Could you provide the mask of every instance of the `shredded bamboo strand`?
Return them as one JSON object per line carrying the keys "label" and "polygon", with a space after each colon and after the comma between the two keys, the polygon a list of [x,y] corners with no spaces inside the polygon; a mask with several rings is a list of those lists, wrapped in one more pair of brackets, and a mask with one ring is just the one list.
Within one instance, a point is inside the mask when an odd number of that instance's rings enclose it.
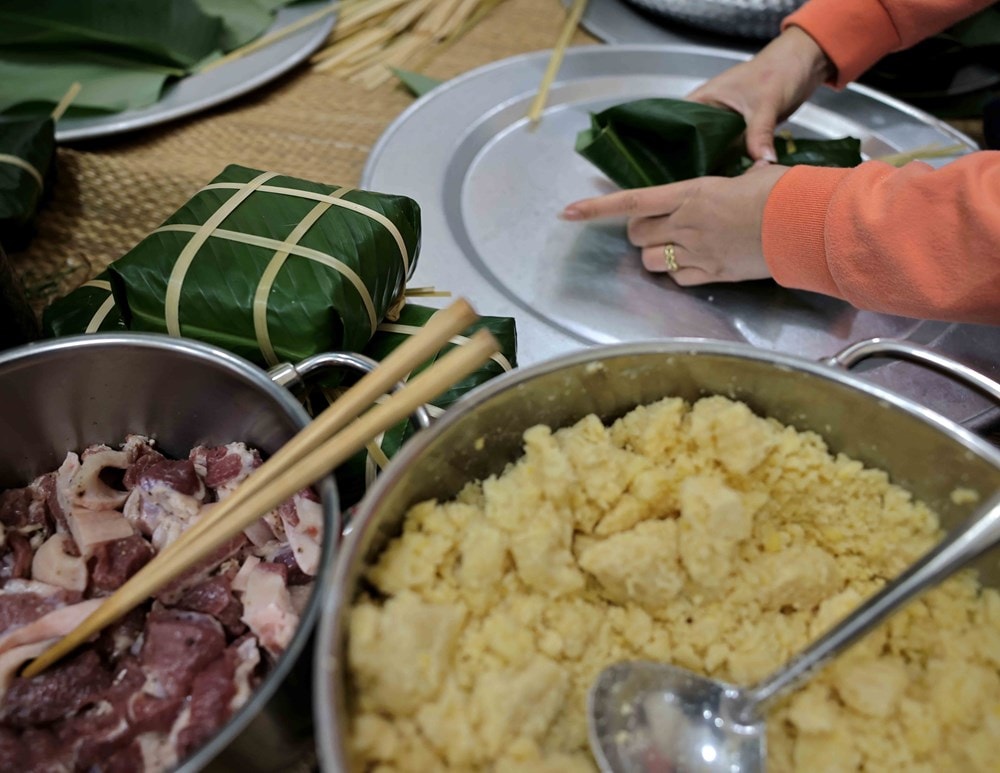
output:
{"label": "shredded bamboo strand", "polygon": [[423,67],[435,56],[467,32],[497,7],[504,0],[344,0],[337,24],[325,46],[311,57],[312,66],[319,72],[330,72],[340,77],[362,84],[368,89],[376,88],[392,77],[391,69],[402,67]]}
{"label": "shredded bamboo strand", "polygon": [[380,22],[409,0],[375,0],[360,5],[357,12],[350,14],[345,14],[339,17],[332,36],[335,41],[349,36],[359,31],[374,22]]}
{"label": "shredded bamboo strand", "polygon": [[565,53],[573,34],[578,27],[588,0],[574,0],[551,56],[538,92],[528,112],[527,117],[531,123],[536,123],[540,118],[548,98],[548,93],[561,65]]}
{"label": "shredded bamboo strand", "polygon": [[51,113],[51,117],[54,122],[58,122],[74,100],[79,94],[82,87],[81,82],[74,82],[60,100]]}
{"label": "shredded bamboo strand", "polygon": [[330,70],[343,65],[354,63],[365,58],[371,51],[373,47],[380,47],[392,38],[392,31],[378,27],[364,30],[326,49],[324,53],[329,52],[322,61],[317,62],[315,69],[320,71]]}
{"label": "shredded bamboo strand", "polygon": [[966,145],[958,143],[946,146],[936,143],[919,147],[912,150],[882,156],[876,159],[899,167],[913,160],[947,157],[961,154],[968,149]]}

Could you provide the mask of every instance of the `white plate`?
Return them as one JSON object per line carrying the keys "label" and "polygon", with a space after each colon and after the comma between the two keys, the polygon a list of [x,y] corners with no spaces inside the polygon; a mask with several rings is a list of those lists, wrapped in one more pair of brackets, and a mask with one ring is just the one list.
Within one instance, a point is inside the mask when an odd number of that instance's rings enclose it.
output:
{"label": "white plate", "polygon": [[[623,223],[584,225],[559,221],[556,216],[566,202],[613,189],[597,169],[573,151],[576,133],[589,125],[589,113],[619,102],[651,96],[680,96],[747,55],[721,49],[663,44],[659,46],[586,46],[568,51],[541,123],[531,129],[524,117],[548,63],[548,51],[519,56],[472,71],[427,93],[390,126],[372,151],[361,180],[364,188],[412,196],[422,205],[422,252],[412,282],[467,296],[482,313],[517,318],[520,363],[527,364],[594,343],[688,336],[747,342],[765,348],[816,358],[829,356],[857,340],[877,336],[895,337],[929,345],[1000,377],[1000,339],[994,329],[915,320],[861,311],[827,296],[787,290],[767,281],[681,289],[666,277],[642,270],[636,249],[627,243]],[[853,86],[839,93],[824,88],[788,122],[797,136],[858,136],[864,152],[873,157],[935,142],[975,144],[946,124],[869,89]],[[902,363],[872,368],[872,378],[958,421],[973,422],[991,406],[936,376]]]}
{"label": "white plate", "polygon": [[[145,108],[83,118],[65,118],[57,123],[56,141],[66,142],[122,133],[171,121],[218,105],[259,87],[283,74],[312,54],[325,40],[333,26],[336,14],[332,13],[305,28],[266,47],[209,71],[192,75],[168,84],[158,102]],[[303,3],[280,9],[265,35],[302,19],[330,3],[324,1]]]}

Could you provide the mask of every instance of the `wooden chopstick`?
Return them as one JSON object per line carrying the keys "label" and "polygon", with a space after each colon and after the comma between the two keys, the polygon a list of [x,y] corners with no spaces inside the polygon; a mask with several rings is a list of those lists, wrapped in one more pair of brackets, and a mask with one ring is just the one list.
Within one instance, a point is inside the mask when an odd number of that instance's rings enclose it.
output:
{"label": "wooden chopstick", "polygon": [[546,104],[549,91],[561,65],[565,53],[573,34],[578,27],[586,6],[587,0],[575,0],[566,19],[550,58],[539,89],[526,115],[531,123],[536,123],[540,118]]}
{"label": "wooden chopstick", "polygon": [[[500,349],[490,332],[481,330],[411,380],[406,387],[374,407],[338,433],[329,434],[328,426],[342,427],[362,409],[368,407],[404,374],[426,360],[447,343],[448,339],[468,326],[467,303],[461,300],[448,309],[434,316],[412,340],[420,339],[416,346],[402,345],[375,371],[357,384],[237,487],[233,493],[113,593],[82,623],[25,667],[22,676],[33,677],[141,602],[185,570],[207,557],[212,551],[298,491],[316,482],[381,432],[391,427],[487,360]],[[386,375],[379,372],[388,365]],[[367,387],[358,390],[367,379]],[[347,407],[339,406],[346,399]]]}

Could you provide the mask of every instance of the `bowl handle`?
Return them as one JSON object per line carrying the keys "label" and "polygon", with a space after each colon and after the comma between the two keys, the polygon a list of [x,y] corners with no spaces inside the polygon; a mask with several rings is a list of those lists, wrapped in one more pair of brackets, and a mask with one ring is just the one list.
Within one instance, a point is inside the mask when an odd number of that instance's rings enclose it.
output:
{"label": "bowl handle", "polygon": [[[268,370],[269,377],[277,384],[290,390],[302,384],[308,375],[329,368],[348,368],[368,374],[380,365],[376,360],[360,354],[347,352],[329,352],[315,355],[302,360],[298,364],[282,363]],[[416,430],[425,429],[431,425],[431,418],[425,406],[420,406],[410,415],[410,420]],[[397,382],[392,391],[395,392],[404,386],[404,382]]]}
{"label": "bowl handle", "polygon": [[871,357],[886,357],[907,360],[933,369],[982,393],[1000,405],[1000,384],[972,368],[924,346],[893,339],[873,338],[852,344],[835,355],[822,361],[824,364],[849,370],[858,363]]}

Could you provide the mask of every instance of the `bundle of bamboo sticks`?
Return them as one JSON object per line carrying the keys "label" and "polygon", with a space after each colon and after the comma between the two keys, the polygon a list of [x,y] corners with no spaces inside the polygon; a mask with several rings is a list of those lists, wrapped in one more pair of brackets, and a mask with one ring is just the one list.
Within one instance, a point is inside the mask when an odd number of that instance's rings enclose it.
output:
{"label": "bundle of bamboo sticks", "polygon": [[329,40],[311,59],[316,70],[332,72],[373,90],[392,77],[392,68],[419,70],[434,56],[463,35],[504,0],[343,0],[339,7],[337,22]]}

